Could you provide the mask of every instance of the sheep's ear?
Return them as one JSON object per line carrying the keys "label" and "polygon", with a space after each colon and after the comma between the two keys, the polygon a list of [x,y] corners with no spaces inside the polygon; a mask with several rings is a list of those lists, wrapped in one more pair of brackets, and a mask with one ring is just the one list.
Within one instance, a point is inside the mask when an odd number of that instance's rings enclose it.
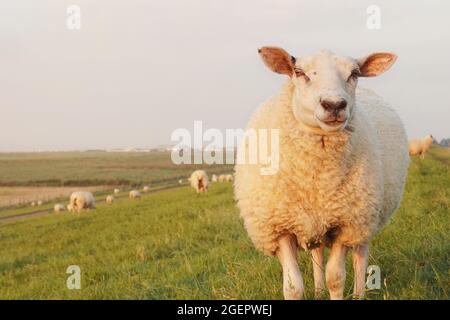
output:
{"label": "sheep's ear", "polygon": [[389,69],[395,62],[397,58],[396,54],[385,52],[380,52],[376,53],[373,53],[365,57],[358,60],[358,64],[360,68],[360,72],[361,72],[360,76],[365,77],[372,77],[377,76],[383,73]]}
{"label": "sheep's ear", "polygon": [[263,61],[268,68],[277,73],[284,74],[291,76],[294,74],[295,58],[293,57],[287,52],[284,49],[276,47],[263,47],[257,50]]}

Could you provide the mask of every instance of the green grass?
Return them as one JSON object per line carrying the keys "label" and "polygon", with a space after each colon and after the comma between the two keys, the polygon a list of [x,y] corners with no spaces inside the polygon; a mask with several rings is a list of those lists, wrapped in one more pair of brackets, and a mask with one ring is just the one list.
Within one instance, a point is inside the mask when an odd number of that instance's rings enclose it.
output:
{"label": "green grass", "polygon": [[[138,201],[123,200],[111,206],[99,206],[97,210],[80,214],[60,214],[8,223],[0,226],[0,299],[117,299],[282,299],[281,269],[276,258],[265,257],[256,251],[247,236],[234,203],[231,184],[215,184],[206,195],[198,195],[188,187],[151,194]],[[369,264],[380,265],[382,280],[386,279],[387,287],[368,293],[370,299],[449,299],[449,265],[450,241],[448,229],[450,220],[450,175],[448,161],[450,154],[449,150],[433,149],[425,160],[416,159],[412,162],[404,199],[401,207],[390,223],[372,242]],[[313,298],[312,266],[307,253],[301,252],[299,259],[306,287],[306,298]],[[68,265],[80,265],[82,290],[67,290],[66,285]],[[351,293],[352,273],[348,259],[346,295]]]}

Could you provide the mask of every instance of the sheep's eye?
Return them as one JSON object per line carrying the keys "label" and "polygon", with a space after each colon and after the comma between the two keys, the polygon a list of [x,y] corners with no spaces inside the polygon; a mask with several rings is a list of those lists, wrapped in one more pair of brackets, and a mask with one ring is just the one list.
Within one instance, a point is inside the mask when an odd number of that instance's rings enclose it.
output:
{"label": "sheep's eye", "polygon": [[347,81],[355,80],[360,76],[360,72],[359,69],[354,69],[351,73]]}
{"label": "sheep's eye", "polygon": [[304,71],[298,68],[295,68],[295,72],[297,77],[304,77],[305,81],[308,82],[310,81],[310,79],[304,72]]}

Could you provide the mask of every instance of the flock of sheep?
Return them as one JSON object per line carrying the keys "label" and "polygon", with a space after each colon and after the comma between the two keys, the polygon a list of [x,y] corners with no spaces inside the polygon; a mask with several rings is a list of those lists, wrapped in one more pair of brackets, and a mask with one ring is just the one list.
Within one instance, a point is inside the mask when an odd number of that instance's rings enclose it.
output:
{"label": "flock of sheep", "polygon": [[[63,203],[56,203],[53,208],[53,212],[62,212],[66,210],[70,212],[79,212],[84,209],[88,210],[91,209],[95,209],[95,198],[91,192],[85,191],[75,191],[70,196],[69,203],[66,207]],[[131,190],[129,193],[129,199],[141,198],[141,192],[137,190]],[[112,204],[115,200],[114,195],[107,195],[104,201],[108,204]],[[43,201],[39,200],[40,201],[34,201],[29,204],[33,207],[38,206],[43,206]],[[113,191],[116,196],[118,194],[122,191],[116,187]],[[150,190],[148,186],[144,186],[142,192],[147,192]]]}
{"label": "flock of sheep", "polygon": [[[66,206],[61,203],[54,204],[53,211],[57,213],[62,212],[66,210],[70,212],[79,212],[82,210],[86,210],[95,209],[95,197],[91,192],[85,191],[76,191],[71,194],[68,205]],[[207,192],[207,190],[210,184],[207,173],[203,170],[195,170],[187,180],[190,181],[191,186],[199,193]],[[135,189],[130,191],[128,195],[129,199],[138,199],[142,197],[142,193],[146,193],[150,191],[150,186],[144,186],[141,191]],[[211,182],[233,182],[233,175],[229,174],[219,176],[213,173]],[[106,196],[105,201],[108,204],[112,204],[115,200],[115,195],[118,195],[122,191],[115,187],[112,194]],[[32,207],[44,205],[42,200],[30,202]],[[179,179],[179,184],[183,183],[183,179]]]}

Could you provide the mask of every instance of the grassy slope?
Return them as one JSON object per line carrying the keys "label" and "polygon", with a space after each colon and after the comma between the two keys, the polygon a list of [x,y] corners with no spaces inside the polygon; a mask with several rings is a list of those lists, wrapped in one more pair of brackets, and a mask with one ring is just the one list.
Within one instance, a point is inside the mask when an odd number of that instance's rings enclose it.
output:
{"label": "grassy slope", "polygon": [[[119,298],[153,299],[180,298],[209,299],[225,298],[262,299],[281,299],[281,270],[275,258],[265,257],[255,251],[246,235],[233,201],[231,184],[216,184],[206,196],[198,196],[187,188],[157,193],[135,202],[123,201],[110,206],[101,206],[95,211],[78,215],[55,215],[0,225],[0,298],[65,298],[88,299]],[[369,298],[380,299],[386,294],[392,299],[449,299],[449,251],[450,174],[448,165],[437,159],[450,159],[449,151],[433,150],[433,157],[422,161],[415,159],[410,168],[410,175],[403,204],[389,225],[373,241],[370,263],[381,266],[382,278],[386,278],[387,288],[369,294]],[[66,290],[66,267],[73,264],[80,265],[82,272],[82,290]],[[306,253],[301,253],[300,260],[307,290],[307,298],[312,298],[312,268]],[[351,271],[348,267],[347,295],[351,287]]]}

